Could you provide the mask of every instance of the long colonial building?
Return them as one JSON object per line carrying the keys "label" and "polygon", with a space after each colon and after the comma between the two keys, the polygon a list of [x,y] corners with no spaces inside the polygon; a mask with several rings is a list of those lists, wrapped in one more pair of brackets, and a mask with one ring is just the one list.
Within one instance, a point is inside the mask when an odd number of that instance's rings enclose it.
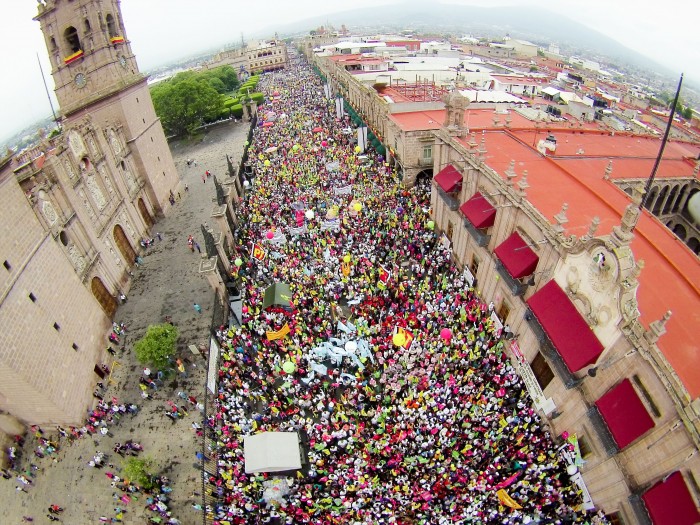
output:
{"label": "long colonial building", "polygon": [[555,119],[536,108],[491,105],[484,110],[455,90],[442,97],[437,85],[418,102],[388,100],[381,84],[364,83],[341,65],[348,57],[317,57],[301,43],[334,97],[343,98],[345,113],[360,127],[368,127],[377,149],[384,153],[410,187],[420,177],[432,179],[432,215],[444,243],[450,243],[455,261],[486,302],[493,303],[495,319],[505,327],[513,361],[525,381],[534,404],[559,436],[566,436],[577,445],[581,457],[567,457],[573,479],[580,485],[586,506],[601,508],[613,523],[693,524],[700,521],[698,506],[700,499],[700,347],[696,339],[700,329],[700,265],[697,255],[670,230],[677,224],[698,228],[686,210],[689,198],[698,191],[698,143],[671,141],[649,196],[643,188],[661,141],[653,137],[613,132],[586,121]]}
{"label": "long colonial building", "polygon": [[128,292],[130,268],[155,218],[165,213],[173,191],[177,191],[179,179],[160,123],[154,110],[144,75],[140,73],[123,25],[118,0],[90,1],[48,0],[39,3],[36,19],[44,35],[52,67],[56,95],[61,109],[61,132],[44,140],[34,149],[4,158],[0,165],[0,221],[4,235],[0,255],[4,267],[0,276],[0,410],[27,424],[83,425],[85,410],[93,403],[92,391],[98,378],[94,367],[106,360],[107,336],[120,292]]}

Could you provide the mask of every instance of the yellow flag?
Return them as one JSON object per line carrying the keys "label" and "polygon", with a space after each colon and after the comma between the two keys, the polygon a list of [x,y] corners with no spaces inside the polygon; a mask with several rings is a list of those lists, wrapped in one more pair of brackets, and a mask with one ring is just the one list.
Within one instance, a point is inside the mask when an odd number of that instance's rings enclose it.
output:
{"label": "yellow flag", "polygon": [[290,332],[290,328],[287,322],[280,330],[276,331],[267,331],[266,333],[267,337],[270,341],[283,338]]}
{"label": "yellow flag", "polygon": [[511,497],[507,493],[504,488],[497,491],[497,495],[500,502],[504,505],[514,509],[522,509],[521,505],[520,505]]}

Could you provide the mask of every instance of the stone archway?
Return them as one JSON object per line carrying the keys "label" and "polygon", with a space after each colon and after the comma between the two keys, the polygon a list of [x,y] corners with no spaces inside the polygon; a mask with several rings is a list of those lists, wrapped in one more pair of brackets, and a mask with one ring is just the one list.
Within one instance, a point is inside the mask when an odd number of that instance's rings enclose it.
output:
{"label": "stone archway", "polygon": [[678,189],[679,191],[679,186],[673,186],[669,196],[664,207],[663,212],[665,214],[671,213],[673,209],[673,206],[677,197]]}
{"label": "stone archway", "polygon": [[658,192],[658,188],[651,188],[650,192],[644,202],[644,207],[651,212],[652,208],[657,197]]}
{"label": "stone archway", "polygon": [[116,311],[118,304],[117,300],[108,290],[100,278],[96,276],[91,280],[91,289],[94,296],[108,317],[112,319]]}
{"label": "stone archway", "polygon": [[127,267],[131,267],[135,263],[136,253],[121,226],[117,224],[113,230],[113,237],[121,253],[127,264]]}
{"label": "stone archway", "polygon": [[652,213],[656,216],[661,215],[664,201],[668,193],[669,187],[665,185],[660,191],[660,192],[654,203],[653,210],[652,208]]}
{"label": "stone archway", "polygon": [[680,239],[683,241],[685,241],[687,233],[685,227],[681,224],[677,224],[672,230],[675,235]]}
{"label": "stone archway", "polygon": [[696,255],[700,254],[700,243],[697,238],[693,237],[688,240],[687,244],[688,246]]}
{"label": "stone archway", "polygon": [[148,230],[155,224],[155,222],[152,216],[149,212],[142,198],[138,198],[138,208],[141,215]]}

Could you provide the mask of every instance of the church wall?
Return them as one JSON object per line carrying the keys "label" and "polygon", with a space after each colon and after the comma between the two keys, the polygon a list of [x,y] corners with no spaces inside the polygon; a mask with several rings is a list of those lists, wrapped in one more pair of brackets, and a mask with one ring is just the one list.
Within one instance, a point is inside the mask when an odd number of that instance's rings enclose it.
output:
{"label": "church wall", "polygon": [[11,279],[5,278],[0,306],[0,391],[0,409],[8,411],[26,423],[51,424],[77,424],[92,401],[91,390],[94,379],[92,370],[106,347],[103,338],[109,323],[98,303],[78,278],[72,265],[53,237],[44,231],[17,183],[9,177],[0,186],[0,223],[4,225],[3,242],[0,246],[0,257],[12,263]]}

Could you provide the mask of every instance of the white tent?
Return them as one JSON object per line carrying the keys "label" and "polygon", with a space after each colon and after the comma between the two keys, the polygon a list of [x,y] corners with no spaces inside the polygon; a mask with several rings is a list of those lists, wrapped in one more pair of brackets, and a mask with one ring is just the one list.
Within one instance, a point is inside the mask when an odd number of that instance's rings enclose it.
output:
{"label": "white tent", "polygon": [[244,436],[245,473],[272,472],[301,469],[301,454],[298,435],[296,432],[265,432],[254,435]]}

